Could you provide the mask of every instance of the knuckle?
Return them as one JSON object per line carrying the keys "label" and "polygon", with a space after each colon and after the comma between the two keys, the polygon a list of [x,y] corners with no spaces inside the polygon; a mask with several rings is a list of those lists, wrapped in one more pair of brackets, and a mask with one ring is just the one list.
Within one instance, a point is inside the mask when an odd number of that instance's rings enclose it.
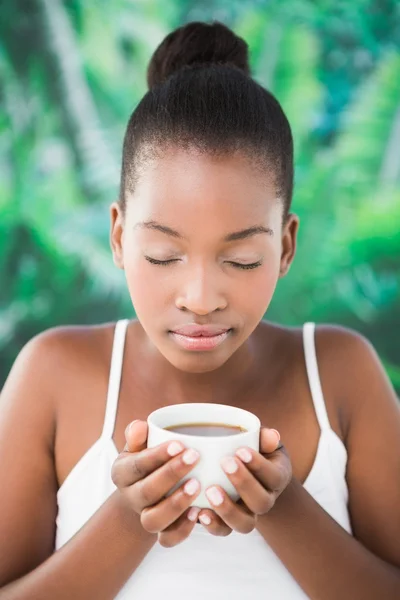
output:
{"label": "knuckle", "polygon": [[224,520],[229,520],[227,521],[234,519],[236,514],[236,506],[231,504],[232,503],[226,503],[226,505],[223,509],[223,514],[221,510],[221,514]]}
{"label": "knuckle", "polygon": [[170,480],[174,483],[178,482],[181,478],[182,476],[182,471],[180,462],[177,460],[171,460],[166,463],[166,468],[167,474]]}
{"label": "knuckle", "polygon": [[113,464],[111,470],[111,477],[112,481],[117,487],[121,487],[120,482],[120,461],[117,459]]}
{"label": "knuckle", "polygon": [[275,501],[273,495],[271,494],[267,494],[264,499],[260,502],[258,506],[256,506],[257,510],[254,512],[257,514],[264,514],[270,511],[273,506]]}
{"label": "knuckle", "polygon": [[255,526],[255,520],[253,519],[248,519],[243,526],[242,531],[243,534],[248,534],[252,532],[254,530]]}
{"label": "knuckle", "polygon": [[171,507],[174,512],[182,512],[193,499],[184,494],[183,490],[179,489],[169,497]]}
{"label": "knuckle", "polygon": [[165,548],[170,548],[174,546],[178,543],[173,538],[172,534],[162,533],[160,533],[158,537],[158,541],[161,546]]}
{"label": "knuckle", "polygon": [[138,485],[138,490],[140,498],[140,502],[142,506],[146,507],[154,504],[156,500],[154,492],[148,484],[148,483],[145,479],[140,481],[137,485]]}
{"label": "knuckle", "polygon": [[147,532],[152,533],[154,534],[159,532],[159,528],[157,528],[153,518],[150,512],[144,509],[141,513],[140,516],[140,521],[142,526]]}
{"label": "knuckle", "polygon": [[226,537],[232,533],[232,529],[226,525],[221,525],[217,527],[215,531],[215,534],[221,537]]}
{"label": "knuckle", "polygon": [[135,457],[130,463],[130,470],[132,475],[135,480],[140,479],[142,479],[145,475],[143,469],[140,464],[140,461]]}
{"label": "knuckle", "polygon": [[274,491],[280,491],[285,488],[291,479],[292,475],[292,470],[291,463],[287,461],[285,461],[285,465],[284,463],[280,468],[278,473],[276,490]]}
{"label": "knuckle", "polygon": [[286,466],[286,478],[285,483],[288,484],[292,478],[292,474],[293,474],[291,461],[288,459]]}
{"label": "knuckle", "polygon": [[231,535],[231,534],[233,530],[231,529],[226,529],[224,535],[223,533],[223,537],[227,537],[227,536]]}
{"label": "knuckle", "polygon": [[255,463],[256,464],[252,465],[252,471],[255,476],[257,476],[260,472],[261,474],[264,468],[263,464],[256,463],[256,461],[254,461]]}
{"label": "knuckle", "polygon": [[111,477],[114,484],[118,487],[125,487],[143,478],[145,475],[139,461],[131,456],[121,456],[116,459],[113,464],[111,470]]}

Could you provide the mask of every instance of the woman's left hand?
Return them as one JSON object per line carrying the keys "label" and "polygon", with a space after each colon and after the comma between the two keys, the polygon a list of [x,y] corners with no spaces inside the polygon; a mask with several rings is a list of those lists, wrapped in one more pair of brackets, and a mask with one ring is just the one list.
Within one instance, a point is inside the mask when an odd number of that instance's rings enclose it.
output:
{"label": "woman's left hand", "polygon": [[284,447],[280,442],[279,434],[274,430],[263,427],[260,433],[260,453],[246,447],[238,450],[233,457],[227,457],[221,462],[221,466],[240,496],[240,500],[236,502],[232,501],[226,492],[219,486],[211,486],[206,490],[206,494],[214,510],[202,509],[198,516],[201,523],[206,526],[207,530],[214,535],[221,536],[228,536],[233,530],[245,534],[250,533],[255,527],[257,517],[267,513],[273,506],[276,500],[290,482],[292,474],[291,462]]}

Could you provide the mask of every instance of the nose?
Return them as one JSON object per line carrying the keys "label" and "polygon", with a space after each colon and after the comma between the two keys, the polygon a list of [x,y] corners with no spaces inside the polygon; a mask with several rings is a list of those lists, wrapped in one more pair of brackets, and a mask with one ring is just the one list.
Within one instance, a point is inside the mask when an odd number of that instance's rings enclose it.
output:
{"label": "nose", "polygon": [[217,310],[222,310],[227,307],[227,301],[225,296],[221,290],[221,282],[218,283],[216,274],[212,274],[211,270],[206,271],[205,267],[194,268],[192,267],[183,284],[181,290],[176,299],[176,306],[181,310],[185,310],[197,315],[202,316],[207,315]]}

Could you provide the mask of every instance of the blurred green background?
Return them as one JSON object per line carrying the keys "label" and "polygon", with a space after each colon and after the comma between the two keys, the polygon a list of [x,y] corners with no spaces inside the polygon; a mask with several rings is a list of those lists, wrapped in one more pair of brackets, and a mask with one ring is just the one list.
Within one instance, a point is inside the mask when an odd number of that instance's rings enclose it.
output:
{"label": "blurred green background", "polygon": [[123,275],[114,267],[109,248],[109,203],[117,197],[122,141],[128,117],[145,91],[145,71],[152,52],[170,30],[190,20],[221,20],[243,36],[250,45],[254,77],[277,96],[287,113],[295,134],[296,184],[292,210],[300,215],[301,223],[297,257],[287,278],[281,281],[266,317],[285,324],[298,325],[307,320],[344,324],[364,334],[374,343],[396,388],[400,392],[400,116],[400,0],[327,0],[319,2],[296,0],[3,0],[0,7],[0,388],[21,346],[36,333],[59,324],[104,322],[133,314]]}

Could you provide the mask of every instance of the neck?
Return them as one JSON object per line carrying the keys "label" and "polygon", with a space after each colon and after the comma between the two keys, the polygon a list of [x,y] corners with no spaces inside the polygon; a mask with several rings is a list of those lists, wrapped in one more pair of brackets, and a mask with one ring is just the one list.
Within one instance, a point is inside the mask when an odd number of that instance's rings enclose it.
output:
{"label": "neck", "polygon": [[245,403],[246,395],[256,385],[260,377],[260,369],[254,333],[220,368],[209,372],[201,373],[193,373],[182,371],[173,366],[154,346],[150,347],[149,344],[144,344],[146,356],[140,363],[148,365],[146,380],[153,397],[160,397],[157,401],[160,405],[171,404],[206,402],[237,405]]}

